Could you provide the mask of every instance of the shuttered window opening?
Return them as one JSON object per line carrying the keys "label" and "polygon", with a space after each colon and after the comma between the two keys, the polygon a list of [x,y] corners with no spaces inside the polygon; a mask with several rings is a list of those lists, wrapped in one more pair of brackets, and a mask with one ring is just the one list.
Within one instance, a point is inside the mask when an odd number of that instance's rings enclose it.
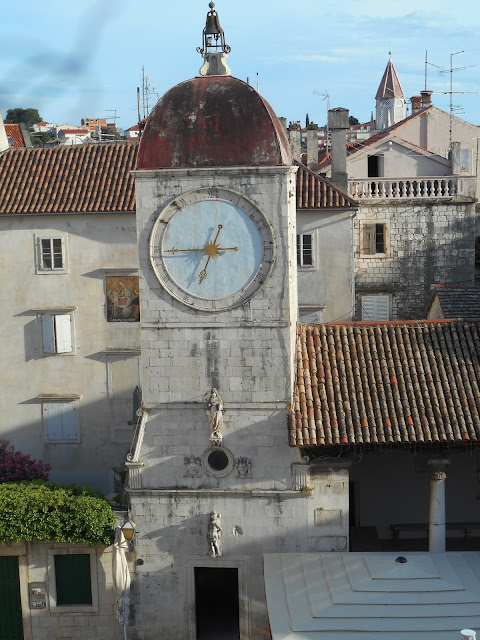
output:
{"label": "shuttered window opening", "polygon": [[379,295],[374,296],[361,296],[361,321],[388,321],[390,318],[390,300],[389,296]]}
{"label": "shuttered window opening", "polygon": [[297,266],[313,266],[313,239],[312,234],[297,234]]}
{"label": "shuttered window opening", "polygon": [[71,314],[57,314],[55,315],[45,314],[41,316],[43,343],[43,353],[70,353],[73,351],[72,330],[72,318]]}
{"label": "shuttered window opening", "polygon": [[92,605],[92,600],[90,558],[89,554],[63,554],[54,556],[54,560],[56,591],[56,605]]}
{"label": "shuttered window opening", "polygon": [[387,252],[386,247],[386,225],[382,223],[367,223],[362,225],[361,230],[361,254],[368,255],[384,254]]}
{"label": "shuttered window opening", "polygon": [[65,242],[63,237],[50,237],[46,238],[38,238],[38,270],[44,272],[61,271],[65,271]]}
{"label": "shuttered window opening", "polygon": [[75,401],[65,402],[45,402],[42,404],[43,418],[45,430],[45,437],[48,442],[74,442],[78,441],[77,423],[77,404]]}

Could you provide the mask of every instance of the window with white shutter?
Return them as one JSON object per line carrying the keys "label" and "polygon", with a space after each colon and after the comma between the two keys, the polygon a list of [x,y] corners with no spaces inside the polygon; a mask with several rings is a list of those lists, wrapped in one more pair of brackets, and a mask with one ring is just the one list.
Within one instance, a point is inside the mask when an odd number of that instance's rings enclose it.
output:
{"label": "window with white shutter", "polygon": [[314,263],[313,258],[313,234],[297,234],[297,266],[308,267],[313,266]]}
{"label": "window with white shutter", "polygon": [[72,326],[72,313],[65,314],[45,314],[41,315],[43,346],[43,352],[51,354],[73,353]]}
{"label": "window with white shutter", "polygon": [[388,321],[390,318],[390,296],[386,295],[375,295],[371,296],[361,296],[360,300],[361,302],[361,321]]}
{"label": "window with white shutter", "polygon": [[46,442],[78,442],[77,416],[77,401],[71,401],[65,402],[59,401],[54,401],[50,402],[43,402],[42,409]]}

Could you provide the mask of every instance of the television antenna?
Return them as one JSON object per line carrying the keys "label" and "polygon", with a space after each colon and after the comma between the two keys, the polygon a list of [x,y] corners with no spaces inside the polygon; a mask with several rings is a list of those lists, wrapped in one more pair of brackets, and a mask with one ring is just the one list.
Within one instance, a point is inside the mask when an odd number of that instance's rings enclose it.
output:
{"label": "television antenna", "polygon": [[427,64],[436,67],[440,73],[450,73],[450,91],[436,91],[432,93],[449,95],[450,124],[449,127],[449,140],[451,146],[453,131],[453,115],[456,114],[463,113],[462,106],[453,104],[453,95],[458,94],[478,94],[478,91],[453,91],[453,73],[456,71],[464,70],[468,68],[476,67],[478,65],[469,65],[453,68],[453,56],[459,55],[464,53],[464,50],[450,53],[450,68],[444,69],[428,61],[427,50],[425,56],[425,90],[427,90]]}
{"label": "television antenna", "polygon": [[326,150],[328,151],[330,136],[329,126],[328,119],[328,113],[330,109],[330,97],[328,92],[326,88],[323,93],[317,90],[314,90],[312,94],[317,95],[323,97],[322,101],[326,101],[327,103],[327,118],[325,132],[326,130]]}

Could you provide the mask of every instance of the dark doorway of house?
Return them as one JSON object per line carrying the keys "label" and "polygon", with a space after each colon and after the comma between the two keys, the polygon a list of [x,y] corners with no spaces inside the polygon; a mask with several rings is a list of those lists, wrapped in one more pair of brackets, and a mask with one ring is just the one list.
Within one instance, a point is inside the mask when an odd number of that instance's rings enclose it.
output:
{"label": "dark doorway of house", "polygon": [[23,640],[23,630],[21,606],[18,557],[13,556],[0,557],[0,640]]}
{"label": "dark doorway of house", "polygon": [[239,640],[239,610],[238,587],[238,568],[225,568],[195,567],[195,587],[197,640]]}
{"label": "dark doorway of house", "polygon": [[379,156],[371,155],[372,156],[368,156],[368,161],[367,159],[368,167],[368,177],[379,177],[380,173],[379,160]]}

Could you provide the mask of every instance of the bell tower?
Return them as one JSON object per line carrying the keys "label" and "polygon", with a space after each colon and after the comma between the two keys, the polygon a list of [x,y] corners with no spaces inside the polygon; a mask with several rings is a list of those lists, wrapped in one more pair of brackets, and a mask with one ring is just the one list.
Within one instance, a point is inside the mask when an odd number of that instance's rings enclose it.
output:
{"label": "bell tower", "polygon": [[298,452],[288,446],[288,420],[293,392],[297,313],[296,234],[296,171],[284,130],[271,106],[249,85],[231,76],[226,61],[229,48],[212,2],[198,50],[204,60],[199,75],[168,90],[149,115],[139,146],[136,171],[137,231],[140,269],[142,340],[141,370],[143,401],[142,416],[128,462],[128,492],[132,518],[137,524],[136,555],[144,560],[138,573],[136,594],[137,628],[145,637],[161,623],[163,636],[173,640],[196,636],[197,630],[215,622],[215,612],[204,620],[201,604],[212,591],[221,599],[214,611],[230,611],[228,624],[236,625],[240,640],[248,640],[254,627],[258,637],[269,637],[263,575],[263,551],[308,549],[308,526],[313,520],[308,497],[293,490]]}
{"label": "bell tower", "polygon": [[[406,100],[395,68],[392,60],[390,56],[376,95],[376,130],[382,130],[387,129],[405,118],[406,104]],[[393,53],[390,50],[389,55]]]}

